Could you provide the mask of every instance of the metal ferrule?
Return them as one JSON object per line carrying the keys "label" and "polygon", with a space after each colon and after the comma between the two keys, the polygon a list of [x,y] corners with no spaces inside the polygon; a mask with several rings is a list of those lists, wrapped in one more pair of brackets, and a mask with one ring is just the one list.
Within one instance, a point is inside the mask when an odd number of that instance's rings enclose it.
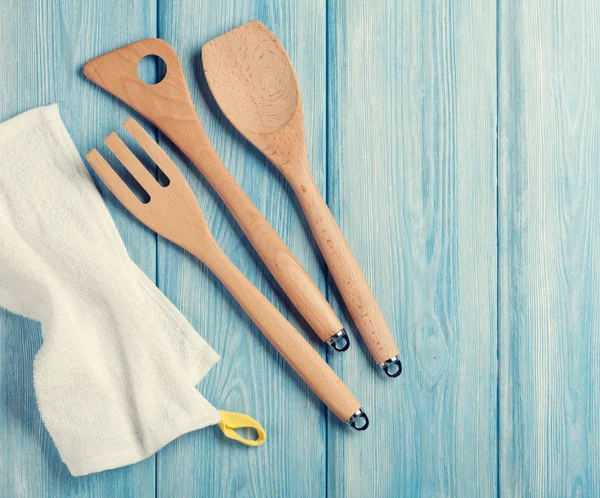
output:
{"label": "metal ferrule", "polygon": [[328,339],[326,341],[327,344],[332,347],[335,351],[340,352],[346,351],[349,347],[350,343],[345,329],[342,329]]}
{"label": "metal ferrule", "polygon": [[395,356],[391,358],[379,364],[379,365],[388,377],[394,378],[399,376],[402,372],[402,365],[398,356]]}
{"label": "metal ferrule", "polygon": [[354,413],[346,422],[348,424],[355,429],[359,431],[362,431],[367,429],[369,425],[369,420],[362,408],[358,408],[360,409]]}

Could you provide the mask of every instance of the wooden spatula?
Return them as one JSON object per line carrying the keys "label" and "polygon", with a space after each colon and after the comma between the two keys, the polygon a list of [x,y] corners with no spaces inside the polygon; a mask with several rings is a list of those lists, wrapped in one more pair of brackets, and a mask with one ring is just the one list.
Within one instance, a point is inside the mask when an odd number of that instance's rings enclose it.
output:
{"label": "wooden spatula", "polygon": [[291,185],[297,195],[310,224],[313,233],[341,294],[360,332],[376,361],[390,377],[398,377],[401,372],[398,348],[377,302],[348,244],[317,187],[311,173],[306,149],[301,98],[296,75],[286,52],[277,38],[259,21],[251,21],[205,44],[202,50],[202,59],[207,80],[214,97],[226,116],[239,131],[271,160]]}
{"label": "wooden spatula", "polygon": [[[192,161],[223,200],[260,256],[292,302],[321,339],[329,344],[338,352],[348,349],[349,341],[343,326],[328,302],[285,244],[230,174],[209,142],[193,105],[180,61],[172,47],[161,39],[146,39],[102,55],[85,64],[84,73],[88,78],[129,105],[150,121],[172,141]],[[147,84],[140,79],[137,72],[138,63],[147,55],[156,55],[163,59],[166,65],[166,74],[163,80],[156,84]]]}
{"label": "wooden spatula", "polygon": [[120,202],[136,217],[149,228],[188,251],[204,263],[228,289],[257,326],[291,366],[338,418],[361,430],[367,429],[368,420],[359,403],[331,368],[301,335],[249,280],[235,267],[215,241],[191,189],[178,168],[156,142],[132,118],[128,118],[123,125],[168,178],[170,182],[166,187],[161,186],[117,135],[113,132],[105,139],[105,143],[151,198],[148,203],[142,203],[95,148],[85,156],[93,168]]}

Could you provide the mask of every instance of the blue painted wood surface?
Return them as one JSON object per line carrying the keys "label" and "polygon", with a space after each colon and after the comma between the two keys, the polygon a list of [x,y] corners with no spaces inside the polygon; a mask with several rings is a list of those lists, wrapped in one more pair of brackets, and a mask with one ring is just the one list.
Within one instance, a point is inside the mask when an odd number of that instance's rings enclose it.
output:
{"label": "blue painted wood surface", "polygon": [[[3,0],[0,10],[0,121],[38,105],[58,102],[64,120],[82,156],[120,123],[131,111],[84,79],[80,67],[94,56],[145,37],[159,36],[173,45],[181,57],[198,112],[210,138],[229,169],[337,308],[354,342],[345,355],[330,354],[317,340],[280,290],[212,189],[165,139],[157,135],[190,181],[218,242],[241,269],[310,340],[360,399],[373,422],[367,433],[352,432],[326,410],[260,334],[218,281],[190,256],[146,230],[100,188],[131,255],[223,358],[199,387],[218,408],[248,412],[265,424],[269,442],[252,450],[227,441],[213,428],[186,435],[137,465],[82,478],[71,478],[40,420],[32,385],[32,360],[41,343],[39,324],[0,311],[0,496],[278,497],[489,496],[600,497],[600,326],[599,209],[600,205],[598,111],[600,107],[599,8],[595,0],[536,2],[365,0],[109,0]],[[399,343],[406,373],[398,380],[386,379],[377,371],[331,281],[296,200],[275,169],[232,128],[214,103],[202,74],[200,48],[204,42],[250,19],[260,19],[284,42],[298,74],[305,109],[309,154],[315,176],[358,258]],[[145,69],[151,79],[156,68]]]}
{"label": "blue painted wood surface", "polygon": [[511,8],[502,4],[499,54],[501,66],[499,85],[499,202],[501,212],[499,238],[500,278],[499,282],[500,324],[500,488],[506,496],[561,497],[565,496],[600,497],[600,266],[597,259],[600,254],[600,87],[597,82],[600,71],[600,5],[594,0],[575,2],[550,2],[545,6],[535,3]]}

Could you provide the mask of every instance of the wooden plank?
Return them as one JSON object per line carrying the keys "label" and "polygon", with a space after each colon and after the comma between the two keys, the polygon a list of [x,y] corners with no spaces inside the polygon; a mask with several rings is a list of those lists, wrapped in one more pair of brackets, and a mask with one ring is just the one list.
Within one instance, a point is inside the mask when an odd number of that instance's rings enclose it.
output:
{"label": "wooden plank", "polygon": [[600,7],[595,0],[575,2],[501,2],[499,114],[500,288],[501,317],[500,384],[500,488],[503,496],[600,496],[600,394],[597,383],[600,373],[600,267],[597,262],[600,251],[600,227],[598,220],[600,185],[598,179],[600,90],[596,81],[600,71]]}
{"label": "wooden plank", "polygon": [[[266,445],[256,449],[249,449],[224,439],[216,428],[196,432],[182,437],[158,454],[158,496],[306,496],[317,497],[325,494],[325,418],[323,406],[283,361],[215,278],[193,259],[168,243],[160,241],[158,266],[160,287],[183,312],[206,340],[224,357],[200,385],[201,392],[218,408],[249,413],[263,423],[268,435]],[[289,188],[284,185],[281,175],[228,124],[212,99],[201,69],[200,52],[203,43],[251,19],[259,19],[279,37],[288,50],[299,75],[305,106],[310,155],[319,185],[324,188],[325,170],[324,114],[325,110],[325,5],[322,0],[300,2],[282,1],[269,8],[261,1],[160,0],[160,36],[173,45],[181,58],[195,104],[209,137],[232,174],[285,241],[316,282],[324,287],[323,272],[304,218]],[[187,162],[178,161],[199,200],[216,239],[234,262],[289,319],[301,329],[320,352],[326,350],[295,311],[215,193]]]}
{"label": "wooden plank", "polygon": [[372,0],[331,0],[329,12],[329,55],[328,199],[397,337],[405,370],[400,379],[388,379],[379,373],[355,330],[351,329],[354,348],[333,363],[354,391],[371,417],[371,426],[364,434],[346,432],[330,418],[328,453],[328,495],[337,497],[392,496],[492,496],[496,494],[496,340],[496,25],[495,4],[484,1],[427,2]]}
{"label": "wooden plank", "polygon": [[[23,3],[19,0],[5,0],[0,11],[0,68],[0,86],[3,98],[0,102],[0,120],[4,120],[33,107],[57,102],[65,124],[82,155],[96,145],[128,115],[129,111],[85,79],[80,71],[83,63],[94,56],[122,45],[156,33],[156,9],[154,0],[137,0],[130,2],[106,1],[102,2],[43,0]],[[1,311],[0,319],[0,495],[9,497],[67,496],[154,496],[154,458],[149,459],[137,465],[83,478],[71,478],[40,419],[33,388],[32,367],[33,359],[41,344],[40,328],[38,324]],[[153,278],[155,271],[155,237],[109,197],[108,205],[133,259]]]}

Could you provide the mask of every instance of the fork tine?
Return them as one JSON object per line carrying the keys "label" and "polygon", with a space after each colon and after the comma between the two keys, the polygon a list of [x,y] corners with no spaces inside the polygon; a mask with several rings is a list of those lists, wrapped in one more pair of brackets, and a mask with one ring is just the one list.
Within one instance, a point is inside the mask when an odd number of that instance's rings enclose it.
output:
{"label": "fork tine", "polygon": [[103,141],[131,174],[146,191],[150,195],[160,186],[155,179],[146,168],[124,142],[120,138],[115,132],[111,132]]}
{"label": "fork tine", "polygon": [[99,176],[115,196],[124,206],[135,214],[145,206],[135,195],[121,178],[113,169],[109,163],[104,158],[96,149],[92,149],[86,156],[86,158],[94,170]]}
{"label": "fork tine", "polygon": [[169,156],[143,128],[133,118],[129,117],[123,123],[124,127],[160,168],[172,183],[179,178],[182,174],[178,168]]}

